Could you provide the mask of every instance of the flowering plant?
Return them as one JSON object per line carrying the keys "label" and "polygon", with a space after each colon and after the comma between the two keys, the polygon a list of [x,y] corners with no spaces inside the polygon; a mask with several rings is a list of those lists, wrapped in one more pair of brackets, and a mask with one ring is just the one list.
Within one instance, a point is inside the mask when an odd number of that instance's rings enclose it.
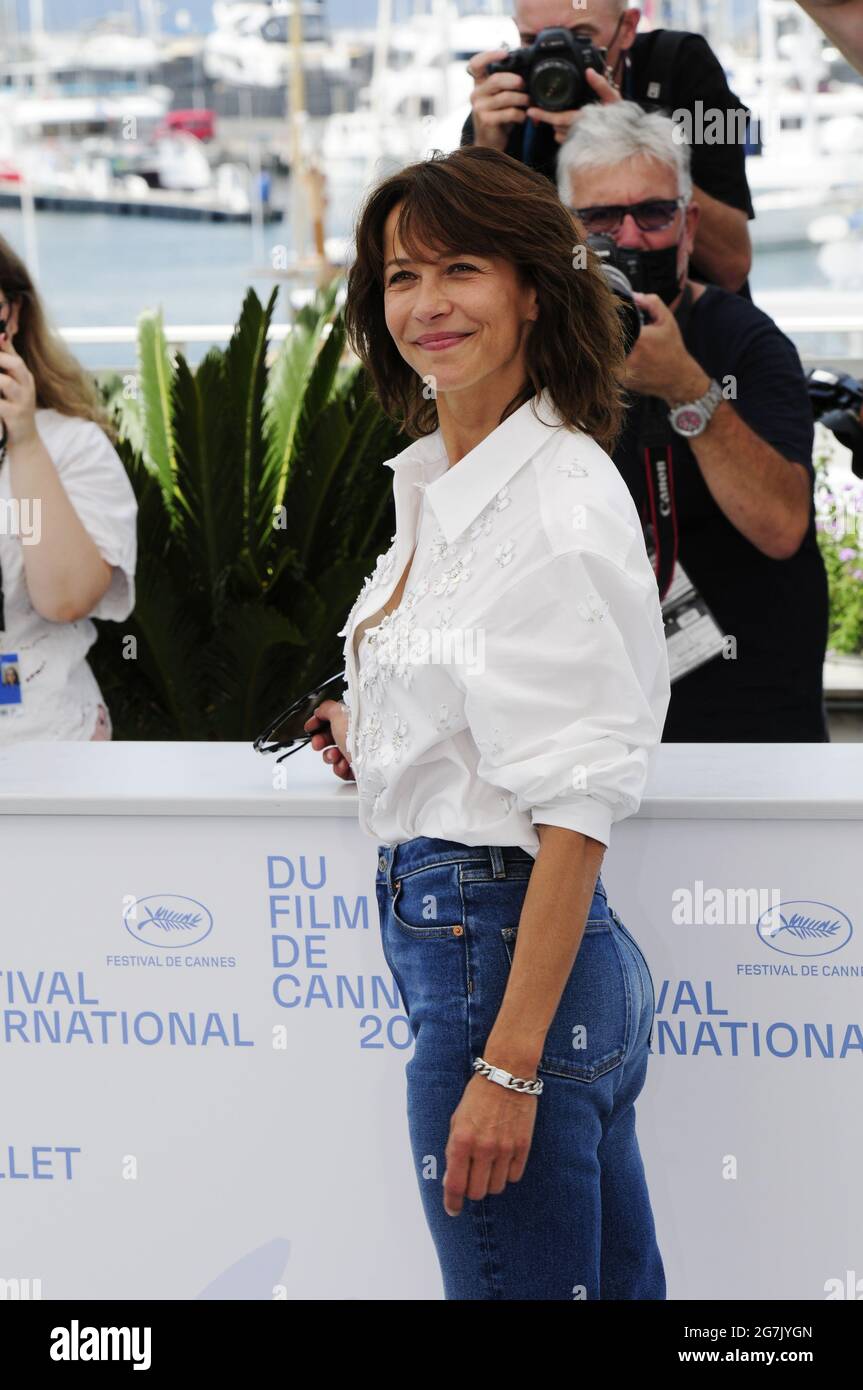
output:
{"label": "flowering plant", "polygon": [[814,458],[815,470],[815,511],[818,542],[827,573],[829,589],[829,616],[828,649],[836,653],[851,654],[863,653],[863,482],[856,480],[846,482],[839,487],[831,486],[827,469],[828,454],[817,450]]}

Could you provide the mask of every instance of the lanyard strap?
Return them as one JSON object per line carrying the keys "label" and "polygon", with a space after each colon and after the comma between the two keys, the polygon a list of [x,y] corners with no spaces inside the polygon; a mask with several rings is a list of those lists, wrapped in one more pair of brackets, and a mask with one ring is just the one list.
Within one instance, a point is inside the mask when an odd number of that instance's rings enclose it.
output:
{"label": "lanyard strap", "polygon": [[523,126],[522,147],[521,159],[525,165],[532,168],[533,150],[536,133],[536,126],[531,118],[527,118]]}
{"label": "lanyard strap", "polygon": [[[654,546],[654,568],[658,584],[660,600],[664,599],[673,581],[678,554],[679,538],[674,480],[671,436],[666,403],[659,398],[649,396],[644,398],[640,441],[645,477],[647,517],[641,517],[652,526]],[[675,314],[681,334],[685,334],[692,307],[691,289],[687,283]]]}

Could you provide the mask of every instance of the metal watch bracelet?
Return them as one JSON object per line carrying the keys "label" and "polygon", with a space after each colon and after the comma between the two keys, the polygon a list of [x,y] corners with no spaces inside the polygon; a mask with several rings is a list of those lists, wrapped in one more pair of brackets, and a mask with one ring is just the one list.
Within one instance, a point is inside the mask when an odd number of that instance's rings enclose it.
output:
{"label": "metal watch bracelet", "polygon": [[541,1095],[544,1082],[539,1078],[527,1079],[513,1077],[510,1073],[501,1068],[492,1066],[479,1057],[473,1059],[473,1069],[487,1078],[507,1088],[526,1094]]}
{"label": "metal watch bracelet", "polygon": [[675,403],[668,413],[668,420],[674,432],[685,438],[697,437],[705,430],[723,397],[722,389],[715,378],[711,378],[707,391],[696,400]]}

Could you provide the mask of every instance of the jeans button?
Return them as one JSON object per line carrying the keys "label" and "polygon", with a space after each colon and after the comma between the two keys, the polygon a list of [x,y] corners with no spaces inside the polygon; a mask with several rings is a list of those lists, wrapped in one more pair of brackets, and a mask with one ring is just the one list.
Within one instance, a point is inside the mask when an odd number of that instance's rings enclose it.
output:
{"label": "jeans button", "polygon": [[382,854],[379,858],[378,864],[379,870],[384,871],[386,868],[386,859]]}

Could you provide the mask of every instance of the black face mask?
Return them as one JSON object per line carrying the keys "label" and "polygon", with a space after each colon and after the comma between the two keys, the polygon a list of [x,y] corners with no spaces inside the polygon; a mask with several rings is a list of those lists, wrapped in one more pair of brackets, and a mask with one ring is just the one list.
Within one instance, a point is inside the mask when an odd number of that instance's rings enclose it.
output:
{"label": "black face mask", "polygon": [[682,277],[677,270],[678,244],[669,247],[656,250],[643,250],[617,247],[614,259],[627,276],[634,290],[640,293],[655,294],[668,306],[680,294]]}

